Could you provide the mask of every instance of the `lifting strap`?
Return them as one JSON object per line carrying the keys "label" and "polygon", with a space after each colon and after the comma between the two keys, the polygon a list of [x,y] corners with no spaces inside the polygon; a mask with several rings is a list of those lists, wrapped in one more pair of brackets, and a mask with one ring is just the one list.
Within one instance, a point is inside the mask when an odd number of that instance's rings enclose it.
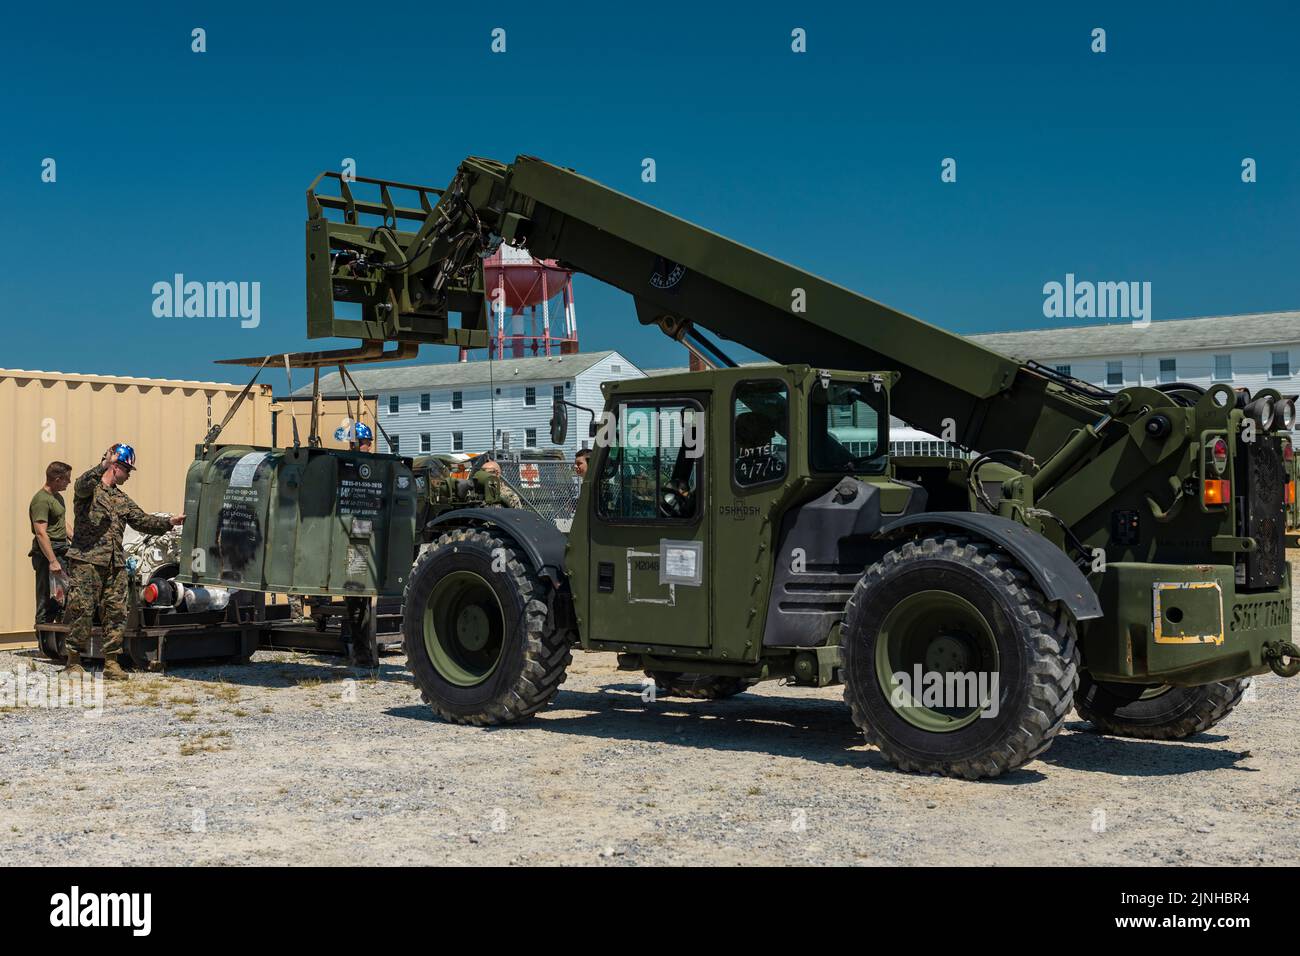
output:
{"label": "lifting strap", "polygon": [[232,419],[256,382],[262,370],[269,360],[271,356],[266,356],[249,382],[240,393],[231,405],[222,421],[217,425],[209,429],[204,439],[201,453],[205,456],[210,447],[214,443],[226,426]]}
{"label": "lifting strap", "polygon": [[[339,370],[341,374],[341,378],[344,382],[345,394],[345,401],[349,401],[348,414],[355,421],[359,421],[361,412],[364,406],[364,395],[358,384],[344,365],[340,365]],[[350,401],[347,396],[346,385],[349,381],[357,394],[357,415],[352,417]],[[391,439],[378,420],[377,408],[376,407],[375,424],[391,452],[393,446]]]}
{"label": "lifting strap", "polygon": [[[291,401],[293,393],[293,386],[290,362],[288,353],[284,353],[283,357],[286,374],[288,381],[288,397]],[[299,433],[296,419],[296,415],[290,406],[291,422],[295,449],[300,447]]]}

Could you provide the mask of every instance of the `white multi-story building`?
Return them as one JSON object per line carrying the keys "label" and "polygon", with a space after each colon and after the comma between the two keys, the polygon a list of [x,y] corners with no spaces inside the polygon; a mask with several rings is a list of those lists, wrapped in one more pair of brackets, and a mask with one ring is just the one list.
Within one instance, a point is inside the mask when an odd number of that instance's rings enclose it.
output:
{"label": "white multi-story building", "polygon": [[1288,396],[1300,392],[1300,312],[1293,311],[1157,321],[1141,325],[1117,323],[971,335],[971,341],[1022,360],[1035,360],[1076,378],[1112,390],[1128,386],[1185,382],[1203,386],[1219,382],[1253,391],[1269,386]]}
{"label": "white multi-story building", "polygon": [[[587,415],[570,407],[570,426],[565,446],[552,445],[549,430],[553,401],[560,397],[600,413],[603,406],[600,382],[644,376],[642,371],[616,351],[392,367],[352,366],[349,371],[365,395],[375,397],[379,422],[390,443],[377,434],[376,450],[415,456],[428,453],[489,451],[494,448],[516,451],[526,448],[553,450],[561,447],[568,458],[580,448],[590,446]],[[321,392],[328,397],[342,397],[345,391],[337,373],[321,377]],[[310,395],[310,387],[294,393]]]}

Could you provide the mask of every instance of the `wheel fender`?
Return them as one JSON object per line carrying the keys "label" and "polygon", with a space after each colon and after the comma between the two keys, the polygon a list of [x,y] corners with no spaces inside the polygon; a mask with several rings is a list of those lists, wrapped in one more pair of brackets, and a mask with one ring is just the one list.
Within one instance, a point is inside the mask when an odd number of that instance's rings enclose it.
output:
{"label": "wheel fender", "polygon": [[1049,600],[1062,602],[1078,621],[1100,618],[1103,614],[1099,598],[1078,566],[1048,539],[1025,526],[1000,516],[974,512],[930,512],[910,515],[884,525],[879,534],[883,537],[895,536],[901,531],[920,530],[925,527],[950,528],[969,532],[1005,550],[1015,557]]}
{"label": "wheel fender", "polygon": [[566,582],[565,560],[566,538],[553,523],[528,509],[500,508],[466,508],[447,512],[429,522],[428,528],[438,533],[456,527],[488,527],[497,529],[523,550],[539,574],[558,588]]}

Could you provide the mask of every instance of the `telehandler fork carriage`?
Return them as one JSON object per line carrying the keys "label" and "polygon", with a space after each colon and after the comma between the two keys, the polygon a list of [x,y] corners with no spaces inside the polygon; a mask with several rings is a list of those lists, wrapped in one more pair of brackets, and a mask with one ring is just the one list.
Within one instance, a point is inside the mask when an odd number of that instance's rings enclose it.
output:
{"label": "telehandler fork carriage", "polygon": [[[447,720],[488,725],[529,718],[555,698],[573,649],[616,652],[620,667],[652,675],[661,692],[717,700],[774,677],[811,687],[842,683],[851,716],[869,740],[900,768],[978,778],[1014,770],[1046,750],[1073,706],[1102,732],[1157,739],[1193,736],[1229,714],[1251,676],[1300,670],[1291,635],[1291,583],[1283,539],[1294,486],[1283,436],[1295,423],[1295,397],[1175,384],[1107,391],[1033,362],[1002,355],[539,159],[521,155],[511,164],[469,157],[444,190],[324,174],[307,193],[308,334],[400,344],[487,345],[482,260],[504,241],[630,293],[639,319],[687,346],[708,370],[606,383],[605,410],[618,424],[597,437],[567,540],[552,524],[522,511],[471,509],[440,513],[423,531],[431,539],[405,583],[404,639],[411,670],[427,703]],[[888,453],[891,416],[923,430],[953,433],[970,458],[894,458]],[[735,341],[773,360],[771,365],[736,367],[723,349]],[[550,437],[565,442],[569,414],[557,404]],[[655,442],[637,438],[650,421],[672,425]],[[699,428],[708,441],[693,449],[681,437]]]}

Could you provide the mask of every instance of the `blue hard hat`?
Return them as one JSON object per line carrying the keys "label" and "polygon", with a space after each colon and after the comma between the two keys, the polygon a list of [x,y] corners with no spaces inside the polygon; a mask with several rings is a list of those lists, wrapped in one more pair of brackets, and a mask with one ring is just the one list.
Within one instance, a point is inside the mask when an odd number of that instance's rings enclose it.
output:
{"label": "blue hard hat", "polygon": [[124,443],[120,443],[115,445],[110,456],[110,461],[118,463],[132,469],[136,468],[136,455],[133,447]]}
{"label": "blue hard hat", "polygon": [[373,432],[370,427],[362,423],[358,422],[355,426],[355,438],[358,442],[365,441],[373,441]]}

